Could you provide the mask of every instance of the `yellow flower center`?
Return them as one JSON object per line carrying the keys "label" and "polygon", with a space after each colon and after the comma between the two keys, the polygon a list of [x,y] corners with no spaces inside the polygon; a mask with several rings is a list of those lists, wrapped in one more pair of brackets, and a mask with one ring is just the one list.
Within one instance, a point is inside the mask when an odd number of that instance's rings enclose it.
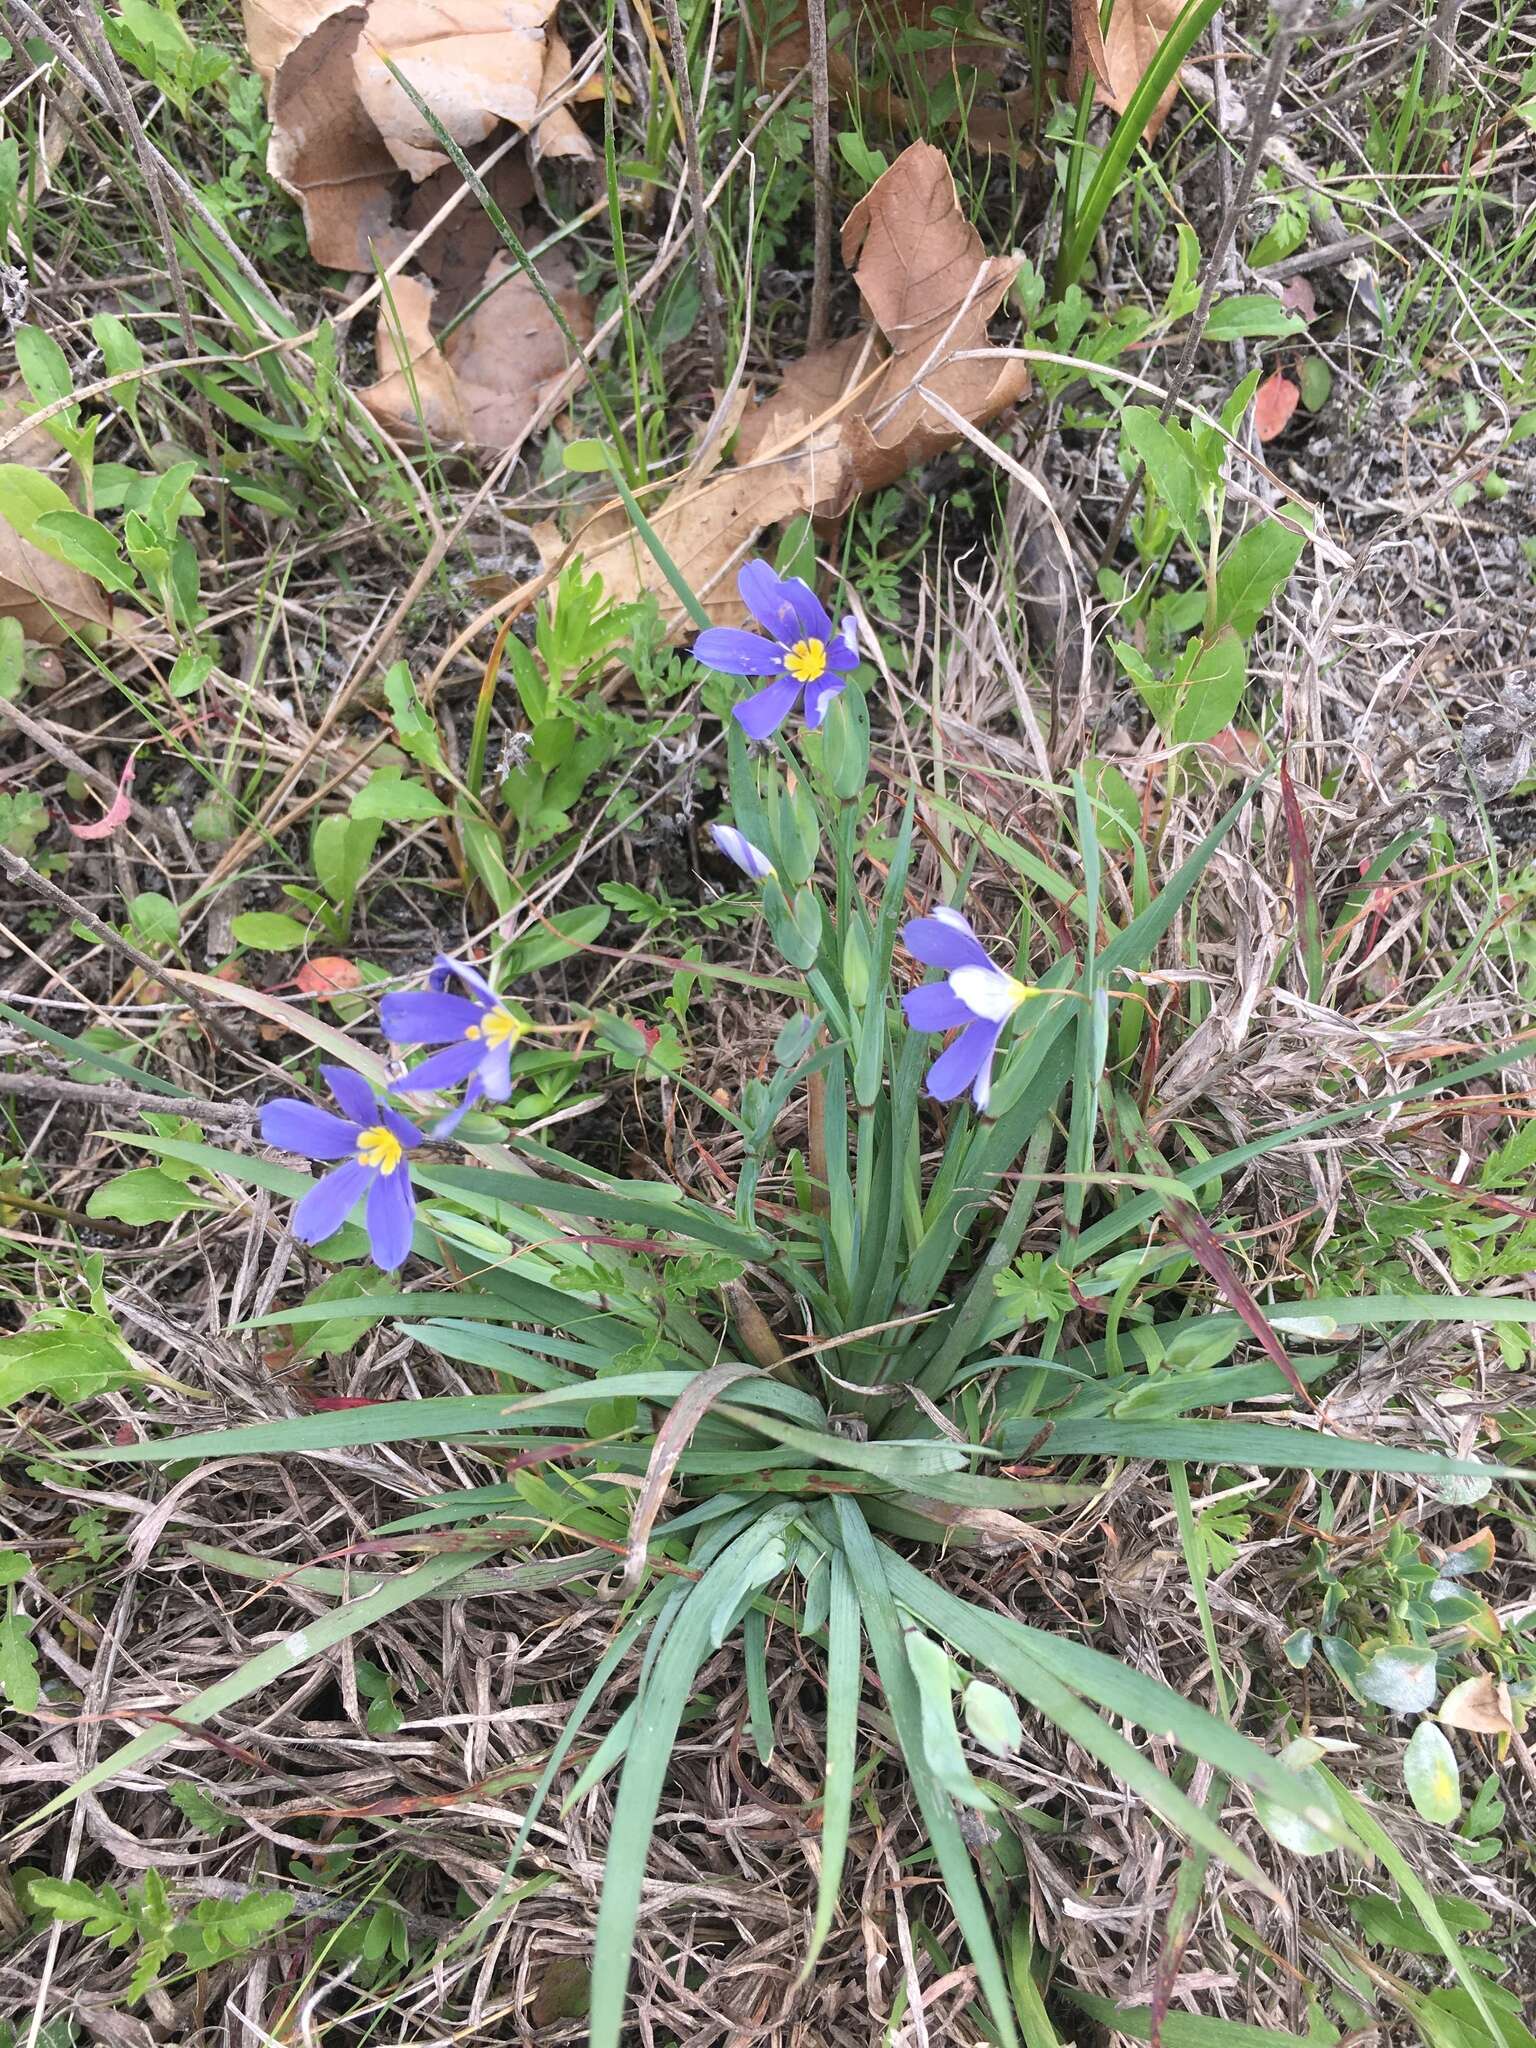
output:
{"label": "yellow flower center", "polygon": [[800,639],[785,654],[785,670],[799,683],[810,683],[819,680],[826,671],[828,663],[826,644],[818,639]]}
{"label": "yellow flower center", "polygon": [[1033,986],[1025,984],[1014,977],[1006,976],[1007,990],[1012,1006],[1016,1008],[1026,1000],[1038,992]]}
{"label": "yellow flower center", "polygon": [[357,1160],[366,1167],[376,1169],[385,1176],[391,1175],[399,1166],[404,1156],[404,1148],[400,1140],[386,1127],[381,1124],[364,1129],[359,1133],[357,1145]]}
{"label": "yellow flower center", "polygon": [[499,1007],[486,1012],[480,1020],[466,1028],[466,1037],[473,1041],[482,1041],[491,1049],[498,1050],[507,1043],[515,1044],[528,1027],[505,1009]]}

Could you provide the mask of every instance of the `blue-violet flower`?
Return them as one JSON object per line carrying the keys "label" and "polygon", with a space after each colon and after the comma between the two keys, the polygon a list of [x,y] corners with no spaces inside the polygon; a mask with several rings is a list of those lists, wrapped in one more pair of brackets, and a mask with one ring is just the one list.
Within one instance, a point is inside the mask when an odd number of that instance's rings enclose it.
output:
{"label": "blue-violet flower", "polygon": [[397,1112],[376,1101],[366,1081],[348,1068],[322,1065],[322,1075],[344,1114],[340,1116],[297,1099],[279,1099],[262,1106],[261,1131],[265,1143],[317,1162],[342,1161],[314,1185],[296,1205],[292,1219],[293,1234],[304,1244],[319,1244],[339,1230],[360,1199],[366,1198],[365,1226],[373,1262],[384,1271],[394,1271],[408,1255],[414,1227],[415,1201],[406,1154],[422,1140],[417,1128]]}
{"label": "blue-violet flower", "polygon": [[764,740],[777,730],[803,696],[805,723],[814,730],[822,724],[827,705],[845,686],[848,677],[858,664],[857,631],[853,617],[846,614],[836,632],[822,603],[801,578],[780,578],[763,559],[745,564],[737,581],[743,602],[768,637],[733,628],[709,628],[699,635],[692,648],[693,657],[706,667],[729,675],[771,678],[767,686],[734,707],[734,716],[751,739]]}
{"label": "blue-violet flower", "polygon": [[985,1113],[989,1100],[992,1063],[1003,1027],[1019,1006],[1036,991],[1000,968],[990,959],[962,912],[940,905],[927,916],[906,923],[901,940],[920,962],[946,970],[946,979],[909,991],[902,999],[909,1026],[922,1032],[945,1032],[961,1026],[960,1035],[936,1059],[927,1076],[928,1093],[936,1100],[951,1101],[969,1087],[977,1110]]}
{"label": "blue-violet flower", "polygon": [[774,866],[767,856],[734,827],[711,822],[708,828],[718,851],[730,860],[752,880],[762,881],[775,875]]}
{"label": "blue-violet flower", "polygon": [[[398,1091],[413,1093],[448,1089],[466,1081],[469,1085],[459,1106],[432,1128],[434,1137],[446,1137],[480,1098],[503,1103],[511,1096],[511,1055],[529,1027],[511,1012],[485,978],[472,967],[439,954],[430,973],[427,991],[386,994],[380,1006],[380,1026],[394,1044],[425,1044],[443,1047],[392,1085]],[[455,980],[465,993],[450,992]]]}

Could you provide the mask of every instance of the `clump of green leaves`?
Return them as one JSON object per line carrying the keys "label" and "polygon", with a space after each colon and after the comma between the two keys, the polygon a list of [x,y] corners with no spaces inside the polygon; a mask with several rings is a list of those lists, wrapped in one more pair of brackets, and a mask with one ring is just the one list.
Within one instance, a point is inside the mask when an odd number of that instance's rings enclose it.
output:
{"label": "clump of green leaves", "polygon": [[152,1868],[124,1894],[108,1883],[96,1887],[82,1881],[58,1879],[34,1868],[15,1872],[16,1891],[25,1908],[43,1924],[56,1921],[78,1924],[87,1937],[104,1938],[111,1950],[134,1948],[136,1958],[125,1996],[130,2005],[142,2000],[174,1957],[191,1973],[211,1969],[257,1948],[290,1913],[290,1901],[282,1891],[250,1892],[236,1899],[203,1899],[182,1915],[173,1904],[163,1879]]}

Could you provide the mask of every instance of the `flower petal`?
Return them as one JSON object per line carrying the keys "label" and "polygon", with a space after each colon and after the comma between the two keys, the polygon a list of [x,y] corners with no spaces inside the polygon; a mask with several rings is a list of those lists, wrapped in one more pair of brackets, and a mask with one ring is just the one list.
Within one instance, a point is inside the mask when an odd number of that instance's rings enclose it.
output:
{"label": "flower petal", "polygon": [[386,1037],[395,1044],[428,1044],[449,1043],[463,1039],[467,1030],[479,1022],[484,1013],[484,1006],[463,996],[427,991],[387,994],[380,1004],[380,1025]]}
{"label": "flower petal", "polygon": [[400,1143],[406,1152],[422,1144],[422,1134],[419,1128],[395,1109],[382,1103],[378,1110],[379,1121]]}
{"label": "flower petal", "polygon": [[354,1157],[319,1180],[296,1205],[291,1220],[292,1233],[300,1242],[311,1245],[320,1243],[332,1236],[342,1227],[372,1178],[372,1171]]}
{"label": "flower petal", "polygon": [[764,559],[747,563],[739,573],[738,585],[742,598],[759,624],[785,647],[804,637],[830,642],[833,633],[830,618],[816,595],[800,577],[780,578]]}
{"label": "flower petal", "polygon": [[295,1099],[277,1099],[264,1105],[261,1112],[260,1128],[264,1142],[277,1149],[295,1153],[312,1160],[327,1161],[347,1158],[356,1151],[357,1127],[328,1111]]}
{"label": "flower petal", "polygon": [[474,1073],[486,1055],[484,1042],[462,1039],[433,1054],[391,1085],[393,1092],[411,1094],[455,1087]]}
{"label": "flower petal", "polygon": [[511,1092],[511,1063],[515,1042],[508,1040],[486,1052],[478,1070],[479,1083],[488,1100],[500,1103],[507,1101]]}
{"label": "flower petal", "polygon": [[754,634],[735,628],[710,628],[700,634],[690,650],[694,659],[702,665],[721,673],[749,677],[769,676],[782,669],[783,652],[777,644]]}
{"label": "flower petal", "polygon": [[945,906],[937,906],[927,917],[909,921],[902,929],[901,941],[915,957],[926,964],[950,970],[967,966],[992,967],[992,962],[962,914]]}
{"label": "flower petal", "polygon": [[374,1263],[383,1271],[392,1271],[403,1263],[410,1249],[414,1226],[415,1200],[408,1167],[402,1165],[390,1174],[378,1173],[368,1190],[365,1215],[365,1224]]}
{"label": "flower petal", "polygon": [[762,741],[771,736],[791,713],[803,687],[795,678],[784,675],[734,707],[734,715],[739,725],[753,739]]}
{"label": "flower petal", "polygon": [[431,1126],[430,1135],[435,1140],[445,1140],[451,1137],[465,1116],[483,1096],[480,1078],[478,1074],[472,1076],[460,1102]]}
{"label": "flower petal", "polygon": [[950,987],[972,1015],[1000,1023],[1008,1019],[1024,999],[1024,990],[1014,978],[990,963],[986,968],[968,965],[953,970],[950,977]]}
{"label": "flower petal", "polygon": [[806,687],[804,714],[806,726],[813,731],[821,726],[827,707],[842,691],[846,684],[846,677],[830,670],[818,681]]}
{"label": "flower petal", "polygon": [[947,982],[938,982],[911,990],[901,998],[909,1028],[923,1032],[945,1031],[974,1022],[972,1013],[956,995]]}
{"label": "flower petal", "polygon": [[975,1100],[978,1108],[985,1108],[990,1077],[990,1067],[1002,1028],[1001,1024],[986,1020],[975,1020],[935,1061],[927,1076],[927,1091],[935,1100],[950,1101],[976,1082]]}
{"label": "flower petal", "polygon": [[356,1125],[367,1126],[377,1121],[377,1107],[372,1090],[364,1079],[352,1069],[339,1066],[321,1065],[320,1073],[346,1116]]}
{"label": "flower petal", "polygon": [[718,851],[736,865],[753,880],[763,880],[775,873],[772,862],[738,830],[732,826],[711,822],[708,828]]}
{"label": "flower petal", "polygon": [[480,1008],[496,1007],[501,999],[485,976],[468,963],[439,954],[435,959],[429,978],[429,990],[440,994],[449,988],[451,980],[457,980],[469,993],[469,999]]}

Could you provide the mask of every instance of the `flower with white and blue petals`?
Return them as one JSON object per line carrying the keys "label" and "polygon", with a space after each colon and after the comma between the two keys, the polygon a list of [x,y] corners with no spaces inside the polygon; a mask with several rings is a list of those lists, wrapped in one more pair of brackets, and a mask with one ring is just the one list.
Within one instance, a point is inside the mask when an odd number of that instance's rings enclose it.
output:
{"label": "flower with white and blue petals", "polygon": [[903,1007],[910,1027],[921,1032],[947,1032],[960,1026],[959,1036],[936,1059],[927,1076],[927,1090],[934,1099],[949,1102],[969,1088],[977,1110],[985,1113],[989,1099],[993,1060],[1003,1028],[1021,1004],[1038,991],[1005,972],[990,959],[962,912],[940,905],[926,917],[910,921],[902,928],[902,941],[920,962],[946,970],[945,979],[910,991],[903,996]]}

